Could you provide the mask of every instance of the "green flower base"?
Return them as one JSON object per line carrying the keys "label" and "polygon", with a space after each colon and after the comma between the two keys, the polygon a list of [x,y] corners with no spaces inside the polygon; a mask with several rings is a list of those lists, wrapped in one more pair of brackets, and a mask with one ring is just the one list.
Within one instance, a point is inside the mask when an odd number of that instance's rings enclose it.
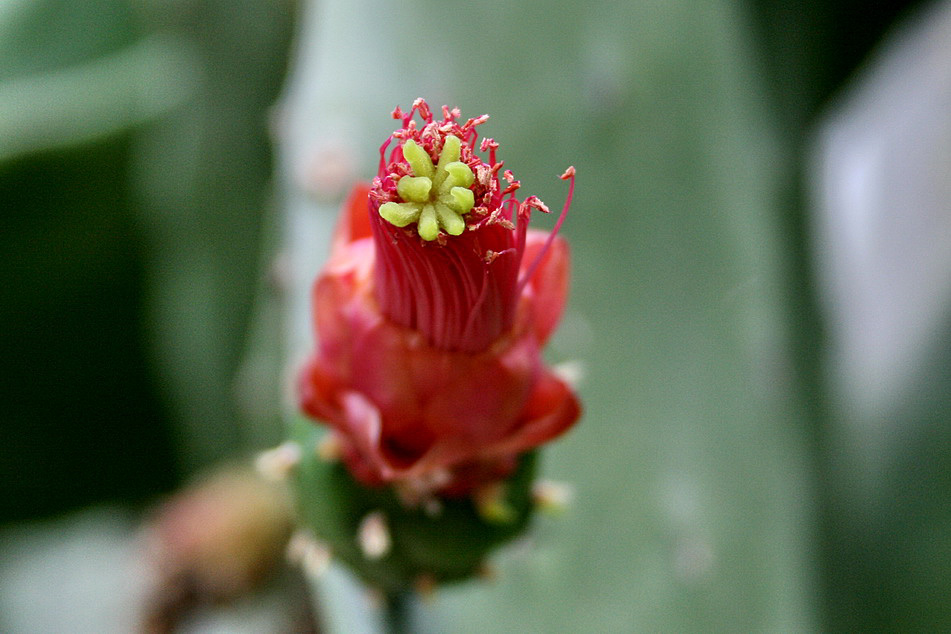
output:
{"label": "green flower base", "polygon": [[[522,533],[528,525],[534,508],[531,492],[535,472],[536,452],[523,454],[514,475],[506,482],[504,504],[510,511],[503,522],[487,522],[479,513],[471,498],[441,499],[441,512],[432,515],[419,508],[406,508],[392,487],[366,488],[354,480],[341,462],[321,459],[315,449],[327,431],[302,418],[293,423],[292,438],[302,449],[302,457],[291,477],[301,524],[312,531],[315,538],[329,546],[335,559],[344,562],[364,581],[388,594],[394,594],[414,588],[422,580],[439,584],[464,580],[478,575],[489,552]],[[385,554],[375,559],[366,556],[357,539],[361,523],[370,513],[381,512],[388,528],[391,546]]]}

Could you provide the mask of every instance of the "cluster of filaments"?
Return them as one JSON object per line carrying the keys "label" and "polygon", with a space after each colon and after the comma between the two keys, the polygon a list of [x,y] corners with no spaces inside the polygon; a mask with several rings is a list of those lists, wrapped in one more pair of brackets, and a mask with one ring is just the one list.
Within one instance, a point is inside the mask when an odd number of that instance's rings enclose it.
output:
{"label": "cluster of filaments", "polygon": [[[549,209],[537,196],[531,195],[521,201],[515,196],[521,185],[496,157],[498,143],[490,138],[482,138],[479,149],[488,153],[488,163],[473,156],[477,136],[476,127],[486,122],[489,115],[483,115],[458,124],[459,110],[442,106],[444,121],[436,122],[428,104],[420,97],[407,113],[396,107],[392,115],[404,124],[380,147],[380,167],[369,197],[379,202],[379,216],[396,227],[404,228],[415,223],[417,232],[424,241],[442,243],[441,232],[453,236],[493,223],[507,229],[515,229],[514,219],[519,222],[513,237],[516,255],[520,257],[533,210],[550,213]],[[575,170],[570,166],[560,178],[571,182],[563,210],[543,247],[519,278],[517,295],[534,273],[561,227],[571,203],[574,188]],[[384,156],[392,139],[402,140],[402,159],[387,164]],[[490,264],[507,246],[502,249],[485,251],[485,261]],[[413,119],[417,113],[425,124],[420,130]],[[436,165],[431,160],[436,148],[440,148]]]}
{"label": "cluster of filaments", "polygon": [[405,175],[397,182],[397,194],[404,202],[386,202],[380,206],[379,213],[387,221],[398,227],[405,227],[416,222],[419,236],[427,241],[435,241],[441,229],[450,235],[458,236],[466,229],[466,223],[463,216],[472,210],[475,202],[472,187],[475,177],[470,167],[459,160],[461,152],[461,140],[453,135],[447,135],[435,166],[429,154],[412,139],[407,140],[402,146],[403,157],[411,167],[413,175]]}

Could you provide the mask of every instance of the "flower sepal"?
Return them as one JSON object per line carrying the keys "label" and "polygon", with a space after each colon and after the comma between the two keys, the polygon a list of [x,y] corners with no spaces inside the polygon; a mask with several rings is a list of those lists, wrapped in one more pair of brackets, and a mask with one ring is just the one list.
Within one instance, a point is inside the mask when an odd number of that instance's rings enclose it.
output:
{"label": "flower sepal", "polygon": [[300,458],[291,475],[300,522],[335,560],[343,562],[367,584],[387,594],[439,584],[463,581],[480,575],[491,551],[526,531],[535,507],[532,494],[536,458],[535,450],[521,454],[514,472],[506,479],[495,483],[479,495],[411,500],[398,486],[367,487],[356,481],[342,462],[328,459],[325,448],[331,433],[317,427],[301,416],[293,425],[292,440],[300,449]]}

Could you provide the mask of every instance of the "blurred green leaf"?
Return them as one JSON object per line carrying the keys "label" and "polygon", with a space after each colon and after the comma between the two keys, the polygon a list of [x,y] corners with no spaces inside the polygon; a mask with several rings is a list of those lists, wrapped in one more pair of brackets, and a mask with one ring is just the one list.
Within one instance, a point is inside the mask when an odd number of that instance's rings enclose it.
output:
{"label": "blurred green leaf", "polygon": [[84,143],[141,124],[180,106],[196,87],[193,66],[181,41],[165,37],[151,37],[143,40],[125,49],[88,62],[60,69],[0,81],[0,162],[31,152]]}
{"label": "blurred green leaf", "polygon": [[[279,435],[275,402],[280,373],[264,355],[236,382],[253,296],[259,286],[270,299],[258,253],[270,175],[267,111],[280,86],[293,13],[292,2],[191,0],[142,4],[125,0],[33,0],[0,2],[0,186],[5,206],[2,341],[11,358],[0,391],[4,398],[0,470],[8,483],[3,506],[9,517],[48,513],[112,496],[135,500],[175,481],[166,426],[175,420],[177,466],[192,470]],[[257,327],[255,338],[272,342],[274,319],[269,328]]]}
{"label": "blurred green leaf", "polygon": [[133,44],[136,40],[131,4],[125,0],[84,0],[78,3],[61,0],[5,0],[0,6],[0,80],[51,72],[71,65],[89,62],[114,53]]}
{"label": "blurred green leaf", "polygon": [[[154,28],[168,31],[188,42],[198,80],[191,100],[141,132],[134,151],[132,183],[139,201],[137,221],[146,235],[149,280],[145,319],[150,335],[151,353],[177,424],[177,440],[182,468],[188,471],[278,439],[281,424],[273,406],[266,413],[259,404],[276,402],[282,370],[266,364],[268,356],[255,348],[251,353],[255,361],[240,376],[242,355],[248,350],[254,296],[259,294],[258,314],[268,314],[268,304],[277,298],[269,273],[271,263],[261,255],[267,212],[271,209],[269,113],[281,85],[293,20],[293,3],[267,0],[182,0],[171,13],[161,2],[145,5],[144,20]],[[273,321],[269,327],[255,326],[255,342],[273,342]]]}
{"label": "blurred green leaf", "polygon": [[3,482],[0,519],[35,517],[107,500],[138,501],[170,486],[174,481],[164,414],[146,365],[138,319],[141,303],[142,261],[127,183],[131,141],[135,127],[172,109],[189,74],[177,66],[184,53],[165,39],[139,40],[125,0],[36,0],[0,4],[0,198],[3,202],[4,229],[0,234],[0,348],[4,353],[4,372],[0,374],[0,478]]}

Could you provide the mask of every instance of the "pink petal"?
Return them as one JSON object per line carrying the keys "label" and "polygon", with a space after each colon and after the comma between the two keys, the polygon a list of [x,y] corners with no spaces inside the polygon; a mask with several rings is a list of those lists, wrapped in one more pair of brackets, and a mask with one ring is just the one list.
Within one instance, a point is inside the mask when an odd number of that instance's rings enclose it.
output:
{"label": "pink petal", "polygon": [[581,411],[579,402],[570,388],[552,373],[546,370],[539,379],[524,413],[523,422],[516,431],[503,442],[491,448],[491,456],[501,456],[520,453],[545,443],[567,431],[579,418]]}
{"label": "pink petal", "polygon": [[344,204],[343,210],[334,232],[331,252],[333,257],[351,243],[362,238],[370,236],[369,201],[369,183],[359,183],[354,186]]}
{"label": "pink petal", "polygon": [[[523,296],[531,296],[533,329],[540,345],[544,344],[557,326],[566,302],[568,292],[570,273],[570,256],[568,243],[559,236],[554,239],[525,288]],[[526,248],[522,261],[523,268],[533,262],[542,248],[548,236],[546,232],[530,230],[527,235]]]}

